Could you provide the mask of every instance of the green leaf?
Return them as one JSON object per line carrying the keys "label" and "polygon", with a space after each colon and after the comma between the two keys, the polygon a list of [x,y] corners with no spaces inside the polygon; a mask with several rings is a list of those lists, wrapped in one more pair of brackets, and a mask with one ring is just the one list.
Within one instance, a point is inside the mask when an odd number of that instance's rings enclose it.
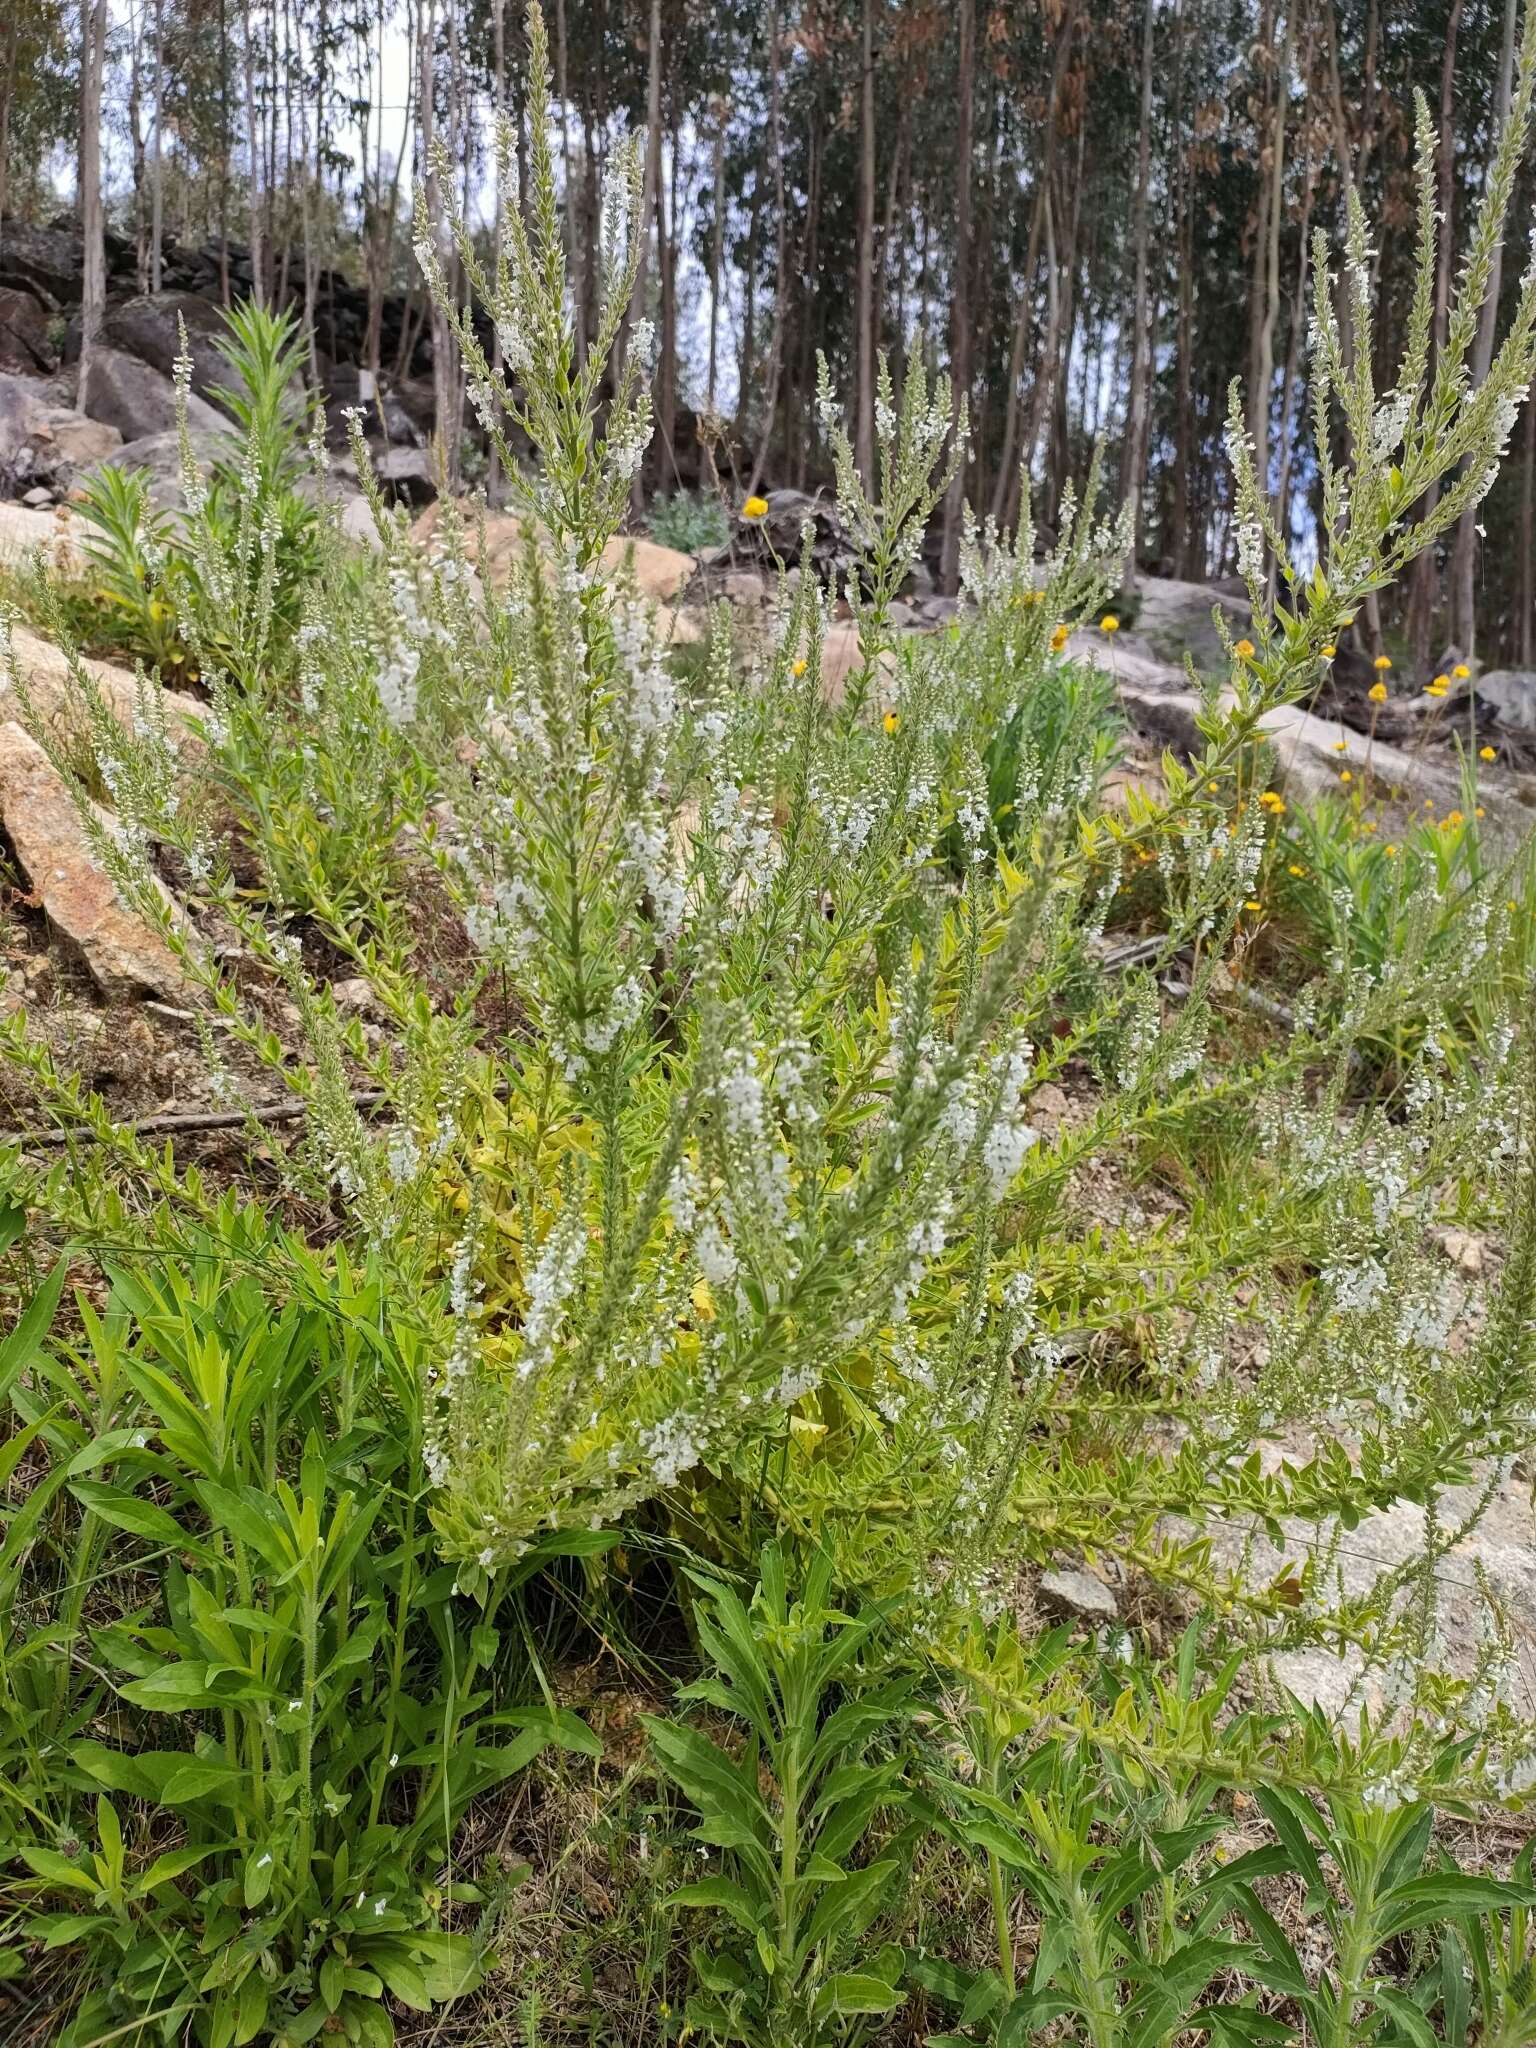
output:
{"label": "green leaf", "polygon": [[1382,1942],[1416,1928],[1453,1919],[1501,1911],[1506,1908],[1536,1904],[1536,1888],[1473,1874],[1446,1871],[1427,1874],[1397,1887],[1378,1903],[1378,1927]]}
{"label": "green leaf", "polygon": [[740,1885],[731,1880],[719,1876],[703,1879],[680,1887],[668,1895],[667,1906],[690,1906],[725,1911],[748,1936],[755,1936],[758,1928],[758,1917],[749,1896]]}
{"label": "green leaf", "polygon": [[19,1374],[31,1364],[53,1322],[68,1269],[67,1259],[60,1259],[31,1298],[14,1327],[0,1345],[0,1399],[6,1398]]}
{"label": "green leaf", "polygon": [[160,1712],[175,1713],[215,1703],[215,1698],[208,1687],[208,1667],[200,1661],[185,1660],[167,1664],[145,1677],[130,1681],[117,1687],[120,1696],[133,1704]]}
{"label": "green leaf", "polygon": [[98,1481],[78,1480],[68,1488],[82,1506],[108,1524],[166,1547],[201,1552],[203,1547],[195,1538],[190,1537],[167,1511],[127,1490]]}
{"label": "green leaf", "polygon": [[816,1995],[813,2008],[818,2018],[830,2015],[884,2014],[894,2010],[904,2002],[904,1991],[872,1975],[858,1972],[841,1972],[828,1978]]}

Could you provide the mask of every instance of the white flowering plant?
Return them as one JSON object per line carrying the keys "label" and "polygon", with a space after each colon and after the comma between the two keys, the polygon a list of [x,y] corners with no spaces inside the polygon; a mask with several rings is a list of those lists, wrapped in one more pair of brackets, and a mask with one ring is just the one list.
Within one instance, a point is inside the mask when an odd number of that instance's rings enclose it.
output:
{"label": "white flowering plant", "polygon": [[[1073,1778],[1079,1748],[1125,1788],[1178,1762],[1212,1778],[1442,1803],[1528,1791],[1532,1756],[1496,1602],[1471,1663],[1437,1655],[1445,1570],[1535,1440],[1536,1173],[1520,935],[1484,888],[1430,946],[1328,949],[1282,1000],[1252,982],[1254,889],[1277,844],[1264,715],[1306,694],[1354,608],[1444,527],[1407,518],[1433,481],[1452,510],[1486,486],[1536,349],[1536,284],[1483,386],[1470,383],[1462,334],[1485,293],[1536,67],[1532,27],[1447,347],[1428,380],[1418,311],[1391,405],[1371,394],[1369,308],[1357,293],[1346,361],[1319,273],[1318,351],[1346,419],[1349,461],[1326,469],[1323,567],[1292,570],[1237,432],[1236,501],[1256,623],[1206,704],[1200,758],[1161,763],[1162,794],[1107,806],[1108,700],[1065,654],[1126,552],[1091,483],[1041,564],[1031,536],[968,526],[954,631],[898,635],[891,604],[957,462],[964,425],[924,372],[880,381],[878,475],[859,477],[823,375],[842,517],[861,551],[840,592],[819,580],[809,542],[777,578],[766,633],[740,651],[719,614],[688,664],[616,543],[647,432],[644,321],[632,320],[641,181],[633,150],[618,150],[601,229],[605,308],[589,352],[577,354],[550,140],[548,54],[539,13],[529,15],[530,191],[504,193],[502,242],[485,265],[461,223],[463,266],[502,338],[498,370],[422,246],[515,511],[441,505],[425,539],[374,495],[375,549],[349,552],[318,475],[317,552],[278,650],[263,526],[201,641],[210,703],[187,741],[144,675],[127,721],[76,660],[89,774],[38,725],[103,865],[181,965],[208,1074],[296,1230],[269,1230],[195,1164],[116,1119],[18,1010],[0,1040],[14,1085],[70,1149],[8,1148],[0,1188],[59,1243],[154,1262],[194,1241],[207,1285],[257,1265],[268,1323],[320,1307],[396,1377],[362,1418],[347,1358],[278,1423],[249,1520],[357,1517],[359,1555],[326,1584],[326,1654],[349,1623],[368,1673],[325,1696],[336,1741],[359,1703],[405,1714],[407,1652],[443,1639],[444,1747],[509,1677],[549,1688],[529,1586],[560,1556],[583,1619],[623,1608],[630,1550],[661,1571],[703,1553],[715,1587],[778,1559],[747,1632],[789,1629],[799,1570],[818,1614],[872,1613],[930,1715],[957,1725],[992,1775],[986,1814],[946,1790],[931,1831],[1002,1860],[1032,1730],[1072,1740],[1055,1793],[1059,1869],[1027,1863],[1037,1902],[1094,1846],[1099,1787]],[[267,1615],[217,1537],[230,1508],[151,1445],[126,1446],[106,1409],[96,1445],[46,1445],[119,1464],[105,1528],[185,1542],[214,1604]],[[1067,1557],[1096,1565],[1117,1623],[1081,1655],[1014,1655],[1037,1571]],[[1332,1662],[1358,1743],[1295,1711],[1221,1719],[1239,1678],[1273,1703],[1264,1658]],[[1181,1649],[1177,1686],[1109,1685],[1120,1601],[1155,1663],[1167,1614],[1218,1613],[1224,1653]],[[210,1664],[213,1617],[174,1575],[136,1654]],[[107,1325],[86,1298],[82,1325],[152,1350],[166,1318],[130,1273]],[[796,1926],[801,2020],[832,1957],[770,1874],[755,1908]],[[1348,1537],[1381,1511],[1421,1517],[1413,1554],[1361,1573]],[[1496,1290],[1443,1255],[1449,1228],[1499,1242]],[[311,1832],[288,1924],[329,1911]],[[264,1736],[255,1735],[314,1808],[317,1755]],[[1361,1059],[1413,1013],[1389,1097]],[[358,1502],[378,1484],[402,1537],[376,1556]],[[380,1821],[373,1742],[339,1809]],[[207,501],[189,458],[189,550],[208,567]],[[833,606],[846,595],[860,646],[834,669]],[[227,1743],[209,1680],[188,1744]],[[784,1992],[757,1983],[739,2003],[758,2027]],[[901,1973],[882,1935],[878,1998],[890,2009]],[[664,1604],[698,1626],[688,1578],[673,1574]],[[1452,1061],[1450,1028],[1475,999],[1479,1031]],[[1064,1994],[1042,1968],[1021,2027]],[[1106,2041],[1146,1985],[1092,2017]],[[501,1613],[517,1618],[526,1664],[495,1637]],[[919,1735],[889,1782],[926,1775]],[[1189,1932],[1170,1907],[1161,1969]],[[284,1951],[295,2003],[309,1960]]]}

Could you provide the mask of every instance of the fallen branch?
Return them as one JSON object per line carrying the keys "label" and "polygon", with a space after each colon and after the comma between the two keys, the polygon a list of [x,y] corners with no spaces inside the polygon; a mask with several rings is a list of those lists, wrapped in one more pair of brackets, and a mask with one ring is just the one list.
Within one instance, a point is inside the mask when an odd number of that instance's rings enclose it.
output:
{"label": "fallen branch", "polygon": [[[305,1098],[295,1098],[290,1101],[256,1107],[241,1111],[161,1113],[115,1127],[135,1137],[196,1133],[242,1128],[251,1123],[274,1124],[301,1119],[312,1106]],[[24,1146],[64,1144],[95,1139],[99,1134],[96,1126],[76,1126],[35,1133],[16,1134],[9,1140]],[[353,1091],[350,1098],[356,1108],[376,1107],[387,1099],[384,1090]]]}

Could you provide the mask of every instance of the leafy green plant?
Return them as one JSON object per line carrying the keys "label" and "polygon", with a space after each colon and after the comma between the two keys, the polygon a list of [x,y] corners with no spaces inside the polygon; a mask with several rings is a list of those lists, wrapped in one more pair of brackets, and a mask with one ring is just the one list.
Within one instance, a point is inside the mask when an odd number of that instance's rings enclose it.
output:
{"label": "leafy green plant", "polygon": [[[363,2042],[393,2039],[384,1993],[420,2010],[460,1993],[480,1968],[476,1945],[442,1925],[445,1905],[479,1895],[458,1877],[444,1892],[437,1874],[465,1806],[554,1743],[592,1753],[597,1745],[577,1717],[548,1707],[503,1709],[497,1698],[498,1614],[508,1588],[538,1566],[531,1558],[466,1616],[432,1554],[418,1463],[420,1408],[409,1347],[384,1319],[376,1276],[321,1268],[302,1254],[311,1290],[278,1306],[252,1277],[233,1285],[211,1265],[115,1271],[104,1310],[76,1301],[83,1338],[38,1349],[38,1315],[28,1329],[27,1376],[10,1382],[21,1445],[49,1459],[33,1498],[64,1526],[30,1512],[8,1542],[31,1549],[29,1601],[42,1620],[19,1628],[6,1650],[4,1697],[19,1763],[10,1854],[25,1870],[3,1882],[28,1938],[80,1951],[92,1985],[61,2041],[82,2043],[126,2020],[169,2041],[190,2025],[201,2043],[307,2041],[323,2029]],[[138,1588],[105,1623],[84,1611],[84,1586]],[[51,1568],[39,1547],[74,1529]],[[261,1243],[257,1219],[224,1227]]]}
{"label": "leafy green plant", "polygon": [[[1524,1920],[1536,1898],[1527,1870],[1515,1881],[1424,1865],[1435,1816],[1431,1802],[1401,1798],[1387,1779],[1368,1803],[1344,1791],[1316,1802],[1285,1786],[1260,1787],[1254,1796],[1279,1839],[1278,1849],[1253,1851],[1222,1874],[1260,1952],[1248,1965],[1251,1974],[1287,2000],[1319,2048],[1371,2048],[1378,2042],[1432,2044],[1437,2037],[1426,2016],[1442,1987],[1439,1973],[1425,1970],[1410,1987],[1393,1983],[1377,1965],[1382,1948],[1409,1935],[1475,1919],[1481,1924],[1512,1908]],[[1254,1880],[1283,1866],[1303,1883],[1305,1918],[1326,1930],[1329,1965],[1320,1972],[1306,1968],[1293,1939],[1258,1899]],[[1505,1934],[1499,1931],[1481,1935],[1488,2016],[1502,2003],[1492,1986],[1493,1959]],[[1453,1990],[1447,2035],[1465,2039],[1466,2000]],[[1238,2031],[1229,2036],[1238,2042],[1256,2038]]]}
{"label": "leafy green plant", "polygon": [[214,389],[235,423],[235,436],[206,479],[199,477],[189,439],[183,442],[183,483],[190,499],[180,521],[153,505],[148,472],[107,466],[87,479],[80,510],[88,529],[82,544],[116,643],[175,683],[229,665],[248,683],[263,649],[280,655],[299,625],[301,595],[319,566],[317,506],[299,487],[305,475],[310,408],[299,381],[304,353],[293,318],[247,302],[226,314],[227,331],[216,344],[231,381]]}
{"label": "leafy green plant", "polygon": [[721,1579],[689,1572],[701,1592],[694,1623],[710,1669],[678,1695],[733,1718],[741,1744],[729,1749],[689,1723],[649,1719],[647,1725],[656,1762],[699,1812],[696,1838],[724,1854],[725,1872],[684,1885],[670,1895],[673,1906],[724,1913],[741,1939],[733,1952],[696,1944],[691,1956],[698,1988],[688,2003],[689,2022],[710,2037],[756,2044],[833,2042],[859,2035],[864,2017],[892,2011],[902,2000],[900,1947],[887,1943],[870,1956],[857,1953],[903,1863],[899,1844],[887,1841],[870,1861],[857,1860],[878,1815],[905,1805],[902,1755],[871,1756],[913,1711],[912,1674],[877,1675],[862,1661],[878,1648],[882,1617],[873,1607],[851,1615],[831,1604],[831,1572],[825,1555],[812,1556],[797,1590],[785,1550],[773,1543],[762,1552],[760,1580],[749,1606]]}
{"label": "leafy green plant", "polygon": [[186,561],[175,546],[174,521],[151,502],[149,471],[105,465],[85,478],[78,508],[88,530],[82,537],[82,552],[94,573],[93,596],[109,613],[104,628],[114,642],[161,673],[167,682],[181,682],[193,665],[178,624],[176,584],[187,576]]}
{"label": "leafy green plant", "polygon": [[[1227,1899],[1206,1880],[1206,1853],[1226,1822],[1216,1803],[1220,1781],[1198,1770],[1167,1765],[1152,1783],[1119,1770],[1110,1748],[1071,1734],[1034,1742],[1039,1700],[1068,1651],[1063,1630],[1025,1652],[1006,1626],[989,1640],[972,1640],[963,1659],[967,1690],[957,1711],[969,1767],[937,1778],[935,1788],[953,1840],[985,1859],[998,1965],[970,1973],[920,1952],[910,1960],[915,1982],[956,2009],[960,2032],[928,2037],[936,2048],[960,2048],[964,2040],[985,2039],[1016,2048],[1063,2018],[1097,2048],[1162,2048],[1179,2038],[1213,1979],[1246,1966],[1249,1951],[1226,1930]],[[1018,1964],[1014,1928],[1021,1897],[1039,1931],[1027,1972]],[[1187,1707],[1197,1681],[1193,1631],[1180,1661],[1180,1698]],[[1218,1715],[1237,1666],[1207,1690],[1205,1713]]]}
{"label": "leafy green plant", "polygon": [[1438,816],[1393,818],[1358,794],[1282,806],[1258,893],[1265,909],[1280,921],[1279,937],[1293,946],[1305,966],[1342,984],[1360,974],[1376,985],[1394,982],[1400,993],[1389,1032],[1371,1048],[1375,1056],[1399,1066],[1419,1049],[1433,1020],[1447,1030],[1447,1051],[1460,1051],[1500,1010],[1489,983],[1523,983],[1530,911],[1523,906],[1523,858],[1511,865],[1490,855],[1479,820],[1475,783],[1470,782],[1462,800]]}
{"label": "leafy green plant", "polygon": [[658,494],[648,509],[647,520],[652,538],[662,545],[693,555],[723,545],[730,535],[729,521],[717,498],[706,493],[681,489],[671,494]]}

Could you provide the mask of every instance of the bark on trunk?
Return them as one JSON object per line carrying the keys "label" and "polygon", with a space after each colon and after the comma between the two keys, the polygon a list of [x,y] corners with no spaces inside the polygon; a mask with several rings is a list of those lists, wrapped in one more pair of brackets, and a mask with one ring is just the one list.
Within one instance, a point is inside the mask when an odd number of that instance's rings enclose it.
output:
{"label": "bark on trunk", "polygon": [[[958,69],[954,252],[953,256],[951,372],[952,400],[958,433],[960,411],[969,398],[972,373],[971,276],[972,176],[975,53],[975,0],[958,0]],[[945,499],[940,578],[945,591],[953,595],[959,584],[959,552],[966,483],[964,462],[960,463]]]}
{"label": "bark on trunk", "polygon": [[107,28],[107,0],[82,0],[82,57],[79,183],[83,252],[82,264],[81,339],[76,407],[83,413],[88,409],[90,375],[105,310],[106,282],[104,228],[101,185],[101,114]]}

